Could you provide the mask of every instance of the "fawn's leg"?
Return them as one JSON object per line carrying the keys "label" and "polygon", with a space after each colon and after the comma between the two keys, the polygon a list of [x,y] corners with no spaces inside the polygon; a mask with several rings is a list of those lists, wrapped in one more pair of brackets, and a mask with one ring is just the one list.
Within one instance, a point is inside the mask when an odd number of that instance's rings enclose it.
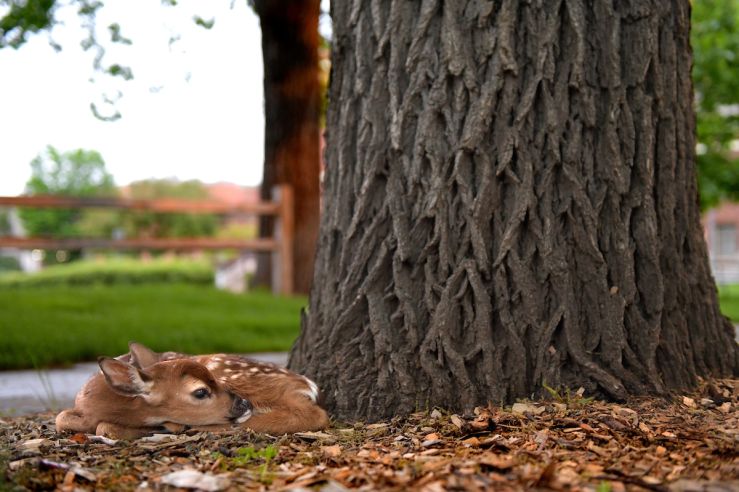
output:
{"label": "fawn's leg", "polygon": [[197,426],[191,426],[169,422],[166,422],[161,425],[164,429],[172,433],[181,433],[190,430],[201,432],[214,432],[214,433],[227,431],[233,429],[234,425],[224,424],[220,424]]}
{"label": "fawn's leg", "polygon": [[313,431],[320,430],[328,426],[329,421],[327,412],[311,402],[287,407],[274,408],[267,412],[263,413],[257,413],[240,425],[254,431],[277,435],[305,431]]}
{"label": "fawn's leg", "polygon": [[157,428],[151,427],[130,427],[108,422],[101,422],[96,426],[95,434],[113,439],[120,439],[131,440],[150,435],[157,431]]}
{"label": "fawn's leg", "polygon": [[95,431],[95,425],[81,413],[73,409],[69,409],[61,412],[56,418],[55,423],[57,432],[69,431],[78,432],[91,433]]}

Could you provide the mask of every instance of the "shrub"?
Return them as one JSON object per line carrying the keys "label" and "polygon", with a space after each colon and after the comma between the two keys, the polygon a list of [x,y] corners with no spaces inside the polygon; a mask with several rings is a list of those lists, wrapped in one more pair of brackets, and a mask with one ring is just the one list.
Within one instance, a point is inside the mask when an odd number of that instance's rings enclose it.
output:
{"label": "shrub", "polygon": [[156,259],[144,262],[139,260],[123,258],[101,260],[85,260],[63,265],[50,266],[35,274],[12,272],[0,274],[0,288],[11,288],[68,285],[83,285],[102,284],[106,285],[125,284],[164,283],[213,284],[213,268],[209,261],[203,260]]}

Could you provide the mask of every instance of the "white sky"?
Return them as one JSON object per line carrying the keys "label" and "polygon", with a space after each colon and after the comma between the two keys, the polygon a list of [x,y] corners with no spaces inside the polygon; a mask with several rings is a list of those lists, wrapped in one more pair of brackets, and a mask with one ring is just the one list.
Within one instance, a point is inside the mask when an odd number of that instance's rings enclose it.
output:
{"label": "white sky", "polygon": [[[65,48],[58,54],[49,46],[46,34],[33,36],[20,50],[0,49],[0,195],[14,195],[22,192],[30,173],[29,161],[49,144],[63,151],[82,148],[100,151],[118,186],[150,177],[176,177],[180,179],[199,179],[206,182],[227,181],[255,186],[261,179],[263,159],[263,108],[261,38],[258,19],[244,1],[214,0],[206,2],[180,0],[177,7],[162,7],[160,0],[108,0],[98,14],[99,40],[107,40],[106,25],[118,21],[123,36],[133,40],[133,45],[109,50],[106,60],[132,66],[134,79],[128,82],[99,75],[93,84],[92,51],[85,53],[78,44],[86,35],[72,9],[60,13],[66,24],[52,31],[52,38]],[[106,88],[121,89],[123,96],[116,106],[124,117],[116,122],[103,122],[94,118],[89,107],[91,102],[98,101]],[[206,20],[215,17],[215,25],[209,31],[195,25],[191,17],[196,13]],[[168,47],[170,35],[182,33],[181,40]]]}

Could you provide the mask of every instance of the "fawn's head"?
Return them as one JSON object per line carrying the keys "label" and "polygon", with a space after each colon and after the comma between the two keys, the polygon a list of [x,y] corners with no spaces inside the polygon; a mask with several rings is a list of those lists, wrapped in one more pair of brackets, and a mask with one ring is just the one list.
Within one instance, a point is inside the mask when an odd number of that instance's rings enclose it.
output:
{"label": "fawn's head", "polygon": [[201,364],[187,359],[180,359],[157,362],[143,369],[121,360],[103,357],[99,359],[100,367],[109,388],[117,394],[135,399],[138,403],[131,410],[131,417],[145,425],[158,425],[165,422],[171,422],[187,425],[213,425],[244,422],[252,415],[252,406],[250,402],[234,394],[218,382],[207,368]]}

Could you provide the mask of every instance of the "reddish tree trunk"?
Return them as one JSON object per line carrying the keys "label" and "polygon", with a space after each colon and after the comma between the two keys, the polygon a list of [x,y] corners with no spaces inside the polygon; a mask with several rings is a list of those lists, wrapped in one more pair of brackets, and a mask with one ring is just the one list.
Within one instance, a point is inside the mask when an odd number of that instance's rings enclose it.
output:
{"label": "reddish tree trunk", "polygon": [[[287,183],[293,187],[295,196],[295,210],[294,285],[297,292],[308,293],[311,284],[319,219],[320,125],[320,89],[318,55],[319,44],[318,23],[321,1],[261,0],[253,3],[260,18],[264,67],[265,143],[264,175],[261,190],[262,199],[269,201],[274,185]],[[264,257],[259,260],[257,283],[268,285],[271,275],[269,258]],[[263,218],[260,222],[260,237],[272,236],[273,220]]]}

